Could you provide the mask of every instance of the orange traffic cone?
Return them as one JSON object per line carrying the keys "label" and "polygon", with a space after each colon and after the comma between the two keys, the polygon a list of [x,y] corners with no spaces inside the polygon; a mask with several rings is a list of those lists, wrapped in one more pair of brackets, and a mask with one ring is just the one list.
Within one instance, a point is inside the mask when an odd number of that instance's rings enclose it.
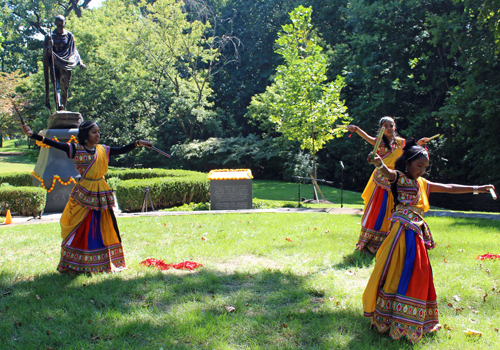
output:
{"label": "orange traffic cone", "polygon": [[12,224],[12,218],[10,210],[7,210],[6,216],[4,224]]}

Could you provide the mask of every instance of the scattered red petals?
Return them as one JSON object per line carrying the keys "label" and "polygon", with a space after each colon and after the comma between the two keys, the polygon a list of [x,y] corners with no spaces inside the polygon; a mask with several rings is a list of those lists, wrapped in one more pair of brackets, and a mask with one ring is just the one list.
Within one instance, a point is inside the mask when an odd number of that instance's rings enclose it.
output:
{"label": "scattered red petals", "polygon": [[499,259],[500,261],[500,254],[495,254],[487,253],[483,255],[479,255],[476,259],[478,260],[495,259]]}
{"label": "scattered red petals", "polygon": [[161,270],[167,270],[171,268],[180,269],[186,269],[193,270],[199,267],[203,266],[204,265],[191,261],[186,261],[176,264],[168,264],[164,262],[164,260],[157,259],[153,258],[149,258],[139,264],[146,266],[152,266]]}
{"label": "scattered red petals", "polygon": [[285,238],[285,239],[290,242],[294,241],[288,237]]}

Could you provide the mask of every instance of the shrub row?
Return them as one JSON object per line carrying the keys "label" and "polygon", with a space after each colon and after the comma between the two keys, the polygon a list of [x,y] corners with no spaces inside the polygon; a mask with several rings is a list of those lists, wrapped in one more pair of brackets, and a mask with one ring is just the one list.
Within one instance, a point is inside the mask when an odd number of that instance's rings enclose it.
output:
{"label": "shrub row", "polygon": [[[210,196],[209,181],[206,173],[182,170],[154,169],[131,169],[117,170],[113,169],[109,171],[106,177],[110,185],[116,192],[118,204],[123,211],[141,211],[144,195],[144,188],[149,187],[152,200],[155,208],[165,208],[192,202],[197,203],[209,201]],[[46,192],[41,188],[32,186],[32,175],[28,172],[19,172],[0,175],[0,184],[9,184],[10,186],[1,187],[0,198],[0,214],[5,214],[7,209],[20,215],[33,215],[42,211],[45,205]]]}
{"label": "shrub row", "polygon": [[119,178],[123,181],[118,182],[116,188],[116,195],[119,207],[123,211],[138,211],[142,209],[145,188],[150,188],[149,192],[155,208],[166,208],[193,202],[197,203],[209,201],[210,195],[210,190],[209,181],[205,173],[181,170],[149,169],[135,169],[133,170],[115,170],[108,172],[108,176]]}
{"label": "shrub row", "polygon": [[32,186],[33,182],[33,178],[31,174],[31,172],[12,172],[10,173],[0,174],[0,185],[6,183],[7,183],[12,186]]}
{"label": "shrub row", "polygon": [[37,215],[43,211],[46,203],[46,191],[39,187],[35,187],[31,186],[27,187],[2,186],[0,189],[0,215],[5,215],[8,209],[10,209],[11,213],[15,213],[18,215]]}
{"label": "shrub row", "polygon": [[202,175],[206,178],[207,174],[202,174],[198,172],[184,170],[180,170],[162,169],[154,168],[152,169],[113,169],[108,171],[106,178],[116,177],[122,180],[140,179],[144,179],[166,177],[185,177],[198,176]]}

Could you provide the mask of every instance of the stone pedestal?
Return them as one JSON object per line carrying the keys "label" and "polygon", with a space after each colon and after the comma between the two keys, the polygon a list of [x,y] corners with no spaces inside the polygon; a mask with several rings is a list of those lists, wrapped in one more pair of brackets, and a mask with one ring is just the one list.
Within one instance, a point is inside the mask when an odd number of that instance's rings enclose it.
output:
{"label": "stone pedestal", "polygon": [[63,111],[59,111],[52,114],[49,118],[47,129],[67,129],[78,128],[83,121],[81,114],[77,112]]}
{"label": "stone pedestal", "polygon": [[[34,170],[37,175],[43,179],[44,186],[48,191],[52,184],[55,174],[59,176],[62,182],[68,182],[72,176],[74,179],[78,174],[73,159],[70,159],[66,153],[53,147],[48,148],[42,147],[40,151],[37,163]],[[73,134],[77,138],[78,128],[83,119],[79,113],[64,111],[59,111],[49,118],[48,130],[42,130],[39,134],[53,140],[54,136],[61,142],[68,142]],[[47,192],[47,198],[44,212],[62,212],[69,199],[74,183],[63,185],[56,180],[55,185],[51,192]],[[41,186],[40,181],[34,177],[33,182],[33,186]]]}

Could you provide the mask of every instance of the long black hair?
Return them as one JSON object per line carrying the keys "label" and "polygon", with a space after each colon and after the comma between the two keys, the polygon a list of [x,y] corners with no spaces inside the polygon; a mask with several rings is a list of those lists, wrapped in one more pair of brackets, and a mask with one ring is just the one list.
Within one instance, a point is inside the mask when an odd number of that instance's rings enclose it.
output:
{"label": "long black hair", "polygon": [[[403,148],[404,154],[398,158],[395,163],[395,170],[398,170],[402,172],[406,172],[408,166],[419,158],[424,157],[428,158],[427,150],[421,146],[417,145],[417,143],[412,137],[406,141],[406,146]],[[396,175],[396,179],[391,183],[391,191],[393,195],[394,199],[394,207],[392,211],[395,211],[396,207],[399,203],[398,199],[397,186],[399,175]]]}
{"label": "long black hair", "polygon": [[[396,126],[396,124],[393,118],[389,116],[385,116],[381,118],[379,122],[379,131],[380,129],[386,121],[389,121],[393,123],[394,125],[394,129]],[[390,151],[391,151],[392,147],[391,143],[385,135],[386,134],[384,134],[382,139],[385,145],[388,149]],[[396,142],[395,136],[399,136],[396,131],[396,128],[394,131],[393,138],[393,142]]]}
{"label": "long black hair", "polygon": [[99,126],[93,121],[87,121],[80,124],[78,134],[77,136],[79,144],[83,146],[85,143],[88,137],[89,131],[95,126]]}

